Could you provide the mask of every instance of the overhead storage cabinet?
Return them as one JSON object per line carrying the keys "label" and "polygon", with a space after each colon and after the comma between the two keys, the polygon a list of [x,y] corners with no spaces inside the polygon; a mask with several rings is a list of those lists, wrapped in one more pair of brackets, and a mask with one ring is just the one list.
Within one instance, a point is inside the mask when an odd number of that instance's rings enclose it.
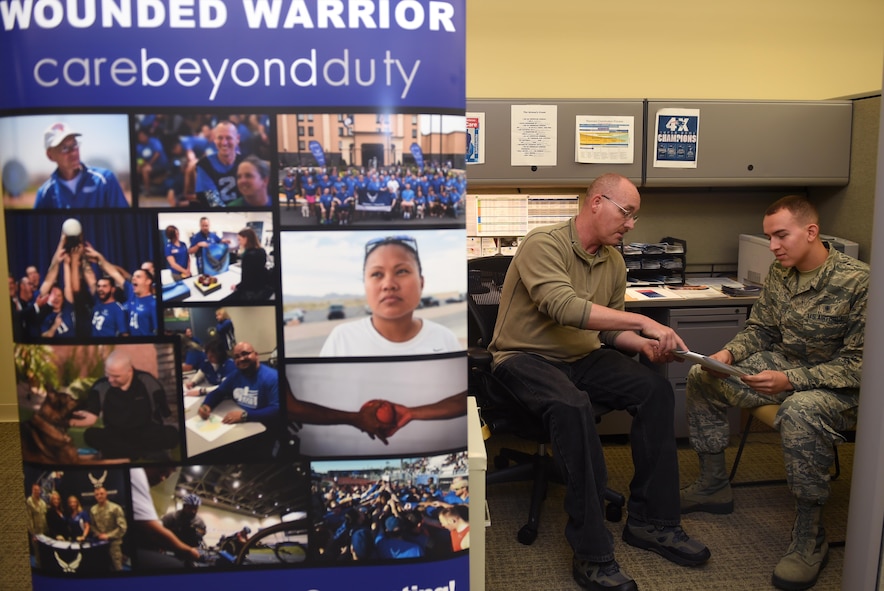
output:
{"label": "overhead storage cabinet", "polygon": [[[467,164],[467,177],[470,188],[485,186],[502,187],[583,187],[594,178],[606,172],[616,172],[627,177],[637,185],[641,184],[642,172],[642,146],[645,133],[644,122],[643,100],[576,100],[544,99],[528,100],[479,99],[467,101],[467,113],[484,113],[484,164]],[[557,105],[557,140],[556,144],[557,162],[555,166],[512,166],[511,153],[511,109],[512,105]],[[576,163],[575,158],[576,126],[577,117],[587,115],[616,116],[633,116],[634,123],[633,162],[629,164],[598,164]]]}
{"label": "overhead storage cabinet", "polygon": [[[648,100],[645,187],[686,187],[783,186],[846,185],[849,180],[852,102],[845,101],[668,101]],[[657,125],[657,113],[662,109],[699,109],[699,117],[696,168],[670,168],[654,167]]]}

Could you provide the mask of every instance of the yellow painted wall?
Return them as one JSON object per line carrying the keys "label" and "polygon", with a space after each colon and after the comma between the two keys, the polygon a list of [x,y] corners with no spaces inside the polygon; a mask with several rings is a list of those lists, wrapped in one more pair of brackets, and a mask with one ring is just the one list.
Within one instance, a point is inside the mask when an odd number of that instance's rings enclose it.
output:
{"label": "yellow painted wall", "polygon": [[[884,55],[884,3],[880,0],[844,0],[838,3],[820,0],[745,0],[739,4],[689,0],[675,3],[641,0],[467,0],[467,96],[471,98],[650,98],[815,100],[861,94],[880,89]],[[17,420],[13,373],[10,313],[0,309],[0,420]],[[5,225],[0,225],[0,272],[7,276]]]}
{"label": "yellow painted wall", "polygon": [[472,98],[650,98],[813,100],[841,97],[880,89],[884,56],[884,3],[880,0],[746,0],[742,2],[623,0],[471,0],[467,2],[467,97]]}

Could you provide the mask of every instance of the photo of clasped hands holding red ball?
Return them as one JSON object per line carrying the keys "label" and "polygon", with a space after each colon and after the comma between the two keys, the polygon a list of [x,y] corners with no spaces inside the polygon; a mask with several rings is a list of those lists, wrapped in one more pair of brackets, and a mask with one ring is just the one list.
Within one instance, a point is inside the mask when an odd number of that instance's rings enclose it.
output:
{"label": "photo of clasped hands holding red ball", "polygon": [[288,419],[300,424],[306,423],[324,425],[345,424],[350,425],[364,432],[372,439],[377,438],[386,445],[393,435],[413,420],[441,420],[466,415],[466,391],[456,394],[433,403],[411,407],[380,399],[374,399],[367,401],[355,412],[337,410],[313,403],[297,400],[290,390],[286,397]]}

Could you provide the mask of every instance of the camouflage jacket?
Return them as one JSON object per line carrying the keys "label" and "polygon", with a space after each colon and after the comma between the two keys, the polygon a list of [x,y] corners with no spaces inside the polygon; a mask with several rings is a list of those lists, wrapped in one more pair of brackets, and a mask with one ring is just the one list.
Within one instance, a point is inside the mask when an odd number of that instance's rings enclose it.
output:
{"label": "camouflage jacket", "polygon": [[111,540],[122,539],[127,529],[127,523],[122,508],[117,504],[108,500],[103,508],[99,505],[92,506],[90,512],[93,525],[95,529],[95,533],[106,533]]}
{"label": "camouflage jacket", "polygon": [[816,277],[802,291],[798,291],[798,271],[793,268],[785,268],[776,261],[771,266],[758,301],[753,306],[746,327],[724,347],[733,355],[735,364],[759,351],[770,351],[781,354],[794,363],[795,368],[784,371],[796,391],[818,388],[858,392],[860,385],[870,268],[867,264],[840,253],[830,246],[828,256]]}

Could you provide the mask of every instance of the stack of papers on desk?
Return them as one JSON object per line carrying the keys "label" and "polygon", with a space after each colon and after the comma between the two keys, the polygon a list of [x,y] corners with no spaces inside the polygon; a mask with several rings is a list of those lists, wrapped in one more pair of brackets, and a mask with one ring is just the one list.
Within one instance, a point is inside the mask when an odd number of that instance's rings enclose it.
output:
{"label": "stack of papers on desk", "polygon": [[686,285],[706,285],[712,287],[721,288],[722,286],[743,287],[743,284],[730,278],[724,277],[689,277],[685,280]]}
{"label": "stack of papers on desk", "polygon": [[640,301],[658,299],[671,299],[675,300],[686,299],[695,299],[718,298],[723,297],[722,292],[718,289],[708,286],[686,286],[652,287],[635,287],[626,289],[626,297],[627,301]]}

